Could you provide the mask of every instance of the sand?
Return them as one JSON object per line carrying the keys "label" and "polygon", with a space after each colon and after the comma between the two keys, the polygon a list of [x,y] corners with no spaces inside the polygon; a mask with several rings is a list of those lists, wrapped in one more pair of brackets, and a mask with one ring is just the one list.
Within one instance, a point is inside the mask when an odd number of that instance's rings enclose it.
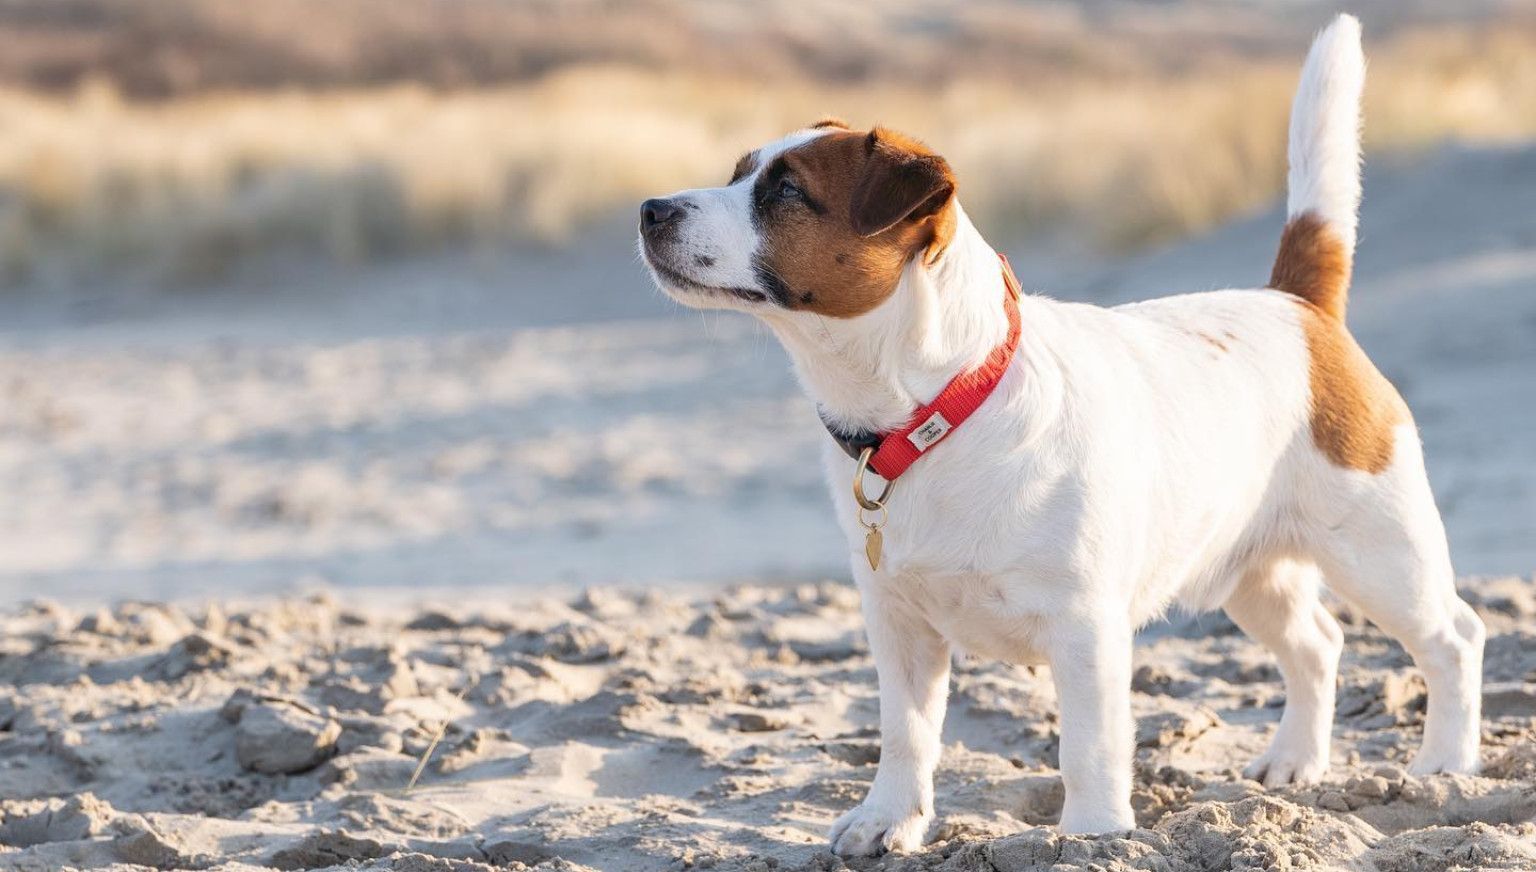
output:
{"label": "sand", "polygon": [[[1536,600],[1531,579],[1466,580],[1463,591],[1489,623],[1484,775],[1411,778],[1403,770],[1422,729],[1425,690],[1400,649],[1341,607],[1347,635],[1333,765],[1324,784],[1268,791],[1238,774],[1276,726],[1283,694],[1271,659],[1218,614],[1175,620],[1144,633],[1136,655],[1137,774],[1133,803],[1141,829],[1112,838],[1061,837],[1050,827],[1061,807],[1054,697],[1048,670],[958,660],[937,783],[938,818],[922,853],[845,862],[827,855],[823,834],[835,817],[862,798],[878,761],[876,675],[859,625],[857,592],[838,583],[688,593],[594,588],[572,599],[512,597],[407,606],[342,595],[189,606],[131,602],[105,610],[34,601],[0,616],[0,869],[80,868],[482,870],[496,868],[559,870],[1067,870],[1355,869],[1385,871],[1536,868]],[[406,789],[419,760],[445,725],[415,788]]]}

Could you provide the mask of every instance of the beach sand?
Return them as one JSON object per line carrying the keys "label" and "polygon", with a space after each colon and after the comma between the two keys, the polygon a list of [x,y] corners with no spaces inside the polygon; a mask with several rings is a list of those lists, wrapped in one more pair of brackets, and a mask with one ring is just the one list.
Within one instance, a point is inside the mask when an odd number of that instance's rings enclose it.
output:
{"label": "beach sand", "polygon": [[[126,603],[107,610],[34,601],[0,617],[0,869],[363,869],[835,870],[846,866],[826,852],[826,828],[864,795],[879,759],[876,681],[851,587],[830,583],[693,593],[595,588],[570,599],[501,597],[406,605],[326,594],[235,604]],[[1462,590],[1489,624],[1483,776],[1408,777],[1403,771],[1422,730],[1425,690],[1400,648],[1340,606],[1347,633],[1332,768],[1324,784],[1267,791],[1238,773],[1276,727],[1283,695],[1272,659],[1219,614],[1177,619],[1145,633],[1136,653],[1133,705],[1138,720],[1134,806],[1141,829],[1108,838],[1061,837],[1050,827],[1062,804],[1054,694],[1048,670],[957,660],[931,842],[921,853],[847,862],[846,869],[1099,870],[1358,869],[1385,871],[1536,868],[1536,598],[1530,578],[1466,580]],[[446,723],[415,788],[406,789],[419,760]]]}

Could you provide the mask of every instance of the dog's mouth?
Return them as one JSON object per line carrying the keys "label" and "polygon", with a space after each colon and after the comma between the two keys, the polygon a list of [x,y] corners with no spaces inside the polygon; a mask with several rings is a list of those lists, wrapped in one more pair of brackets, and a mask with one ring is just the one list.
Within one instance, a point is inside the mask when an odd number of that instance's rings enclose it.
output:
{"label": "dog's mouth", "polygon": [[643,246],[644,259],[662,285],[672,289],[707,296],[724,296],[750,303],[765,303],[768,299],[767,294],[759,290],[730,286],[716,286],[700,282],[685,275],[667,264],[657,252],[653,251],[651,244],[647,240]]}

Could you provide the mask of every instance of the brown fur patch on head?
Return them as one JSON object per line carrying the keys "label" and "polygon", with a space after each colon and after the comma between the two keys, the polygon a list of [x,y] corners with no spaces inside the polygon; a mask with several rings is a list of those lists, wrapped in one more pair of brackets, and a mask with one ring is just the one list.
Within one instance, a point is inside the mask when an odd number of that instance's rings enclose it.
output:
{"label": "brown fur patch on head", "polygon": [[[953,238],[955,179],[945,160],[915,140],[878,128],[868,134],[837,129],[781,154],[760,173],[754,193],[755,216],[763,242],[757,261],[759,275],[778,301],[787,307],[844,319],[873,310],[894,291],[906,263],[917,255],[932,263]],[[781,186],[787,183],[799,195],[781,196]]]}
{"label": "brown fur patch on head", "polygon": [[1352,256],[1341,240],[1319,216],[1307,211],[1289,221],[1285,227],[1268,287],[1296,295],[1332,317],[1342,319],[1345,313],[1346,299],[1352,267]]}
{"label": "brown fur patch on head", "polygon": [[730,180],[730,184],[734,184],[755,170],[760,152],[754,150],[741,156],[734,167]]}
{"label": "brown fur patch on head", "polygon": [[1377,370],[1340,320],[1310,302],[1302,301],[1299,307],[1310,359],[1311,415],[1310,425],[1315,446],[1335,465],[1376,474],[1386,469],[1393,459],[1396,426],[1412,420],[1406,405],[1389,381]]}

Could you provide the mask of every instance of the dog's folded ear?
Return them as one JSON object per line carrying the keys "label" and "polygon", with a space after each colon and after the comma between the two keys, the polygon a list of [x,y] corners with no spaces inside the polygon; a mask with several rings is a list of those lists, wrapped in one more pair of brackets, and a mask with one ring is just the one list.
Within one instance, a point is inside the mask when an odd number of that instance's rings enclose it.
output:
{"label": "dog's folded ear", "polygon": [[936,213],[945,207],[954,195],[955,178],[947,162],[920,142],[882,128],[874,128],[865,140],[866,160],[853,190],[850,212],[853,231],[864,237],[877,235],[904,221],[920,219]]}

